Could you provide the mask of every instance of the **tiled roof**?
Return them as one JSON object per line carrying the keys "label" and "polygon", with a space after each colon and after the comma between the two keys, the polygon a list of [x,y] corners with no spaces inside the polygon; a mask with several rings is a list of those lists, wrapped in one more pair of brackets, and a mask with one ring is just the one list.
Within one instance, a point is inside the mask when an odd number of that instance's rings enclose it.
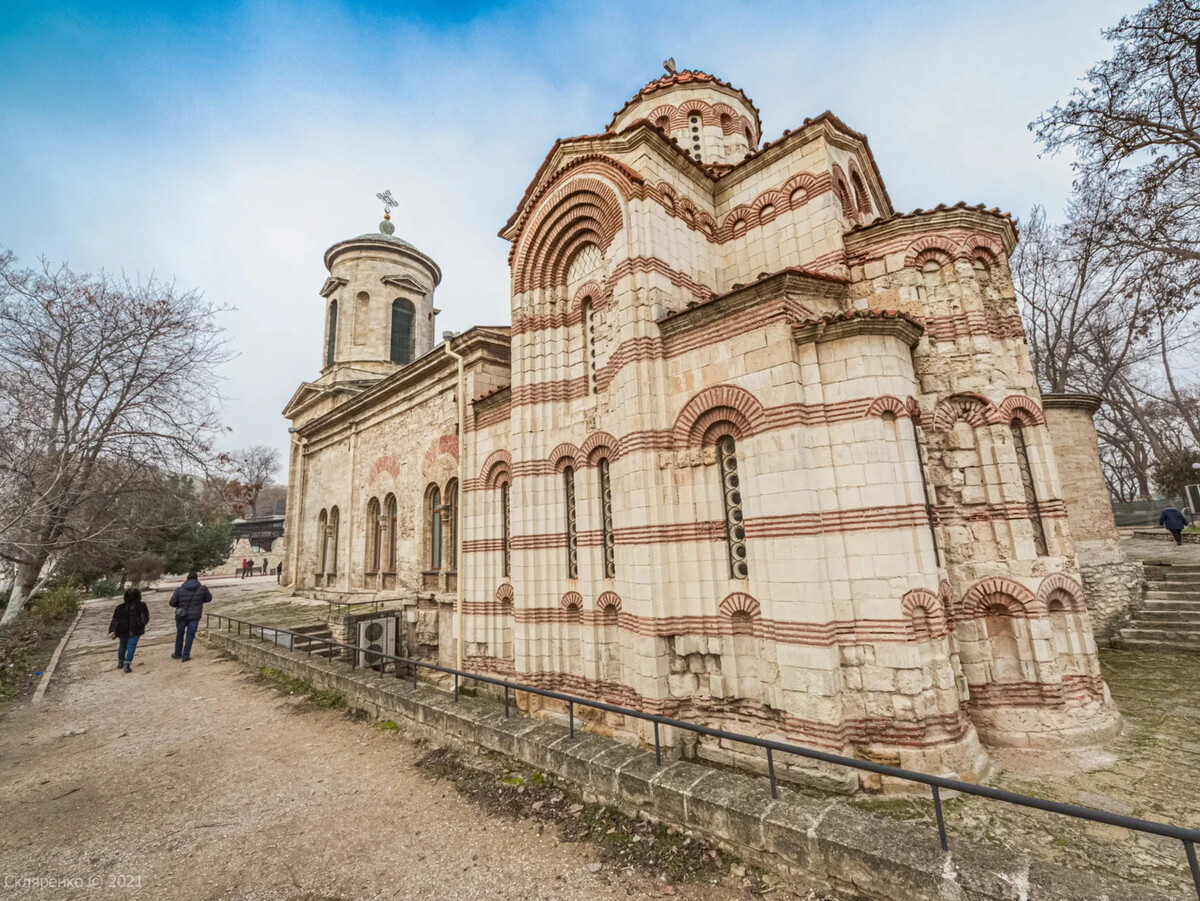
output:
{"label": "tiled roof", "polygon": [[725,88],[737,94],[753,112],[761,127],[761,116],[759,110],[742,90],[714,76],[699,70],[682,70],[675,73],[665,75],[646,84],[620,109],[613,114],[607,129],[611,129],[620,115],[634,103],[660,90],[676,85],[694,83],[707,83]]}
{"label": "tiled roof", "polygon": [[940,204],[929,210],[918,208],[909,212],[895,214],[885,219],[879,219],[870,223],[857,225],[847,231],[850,233],[858,232],[897,220],[912,218],[937,212],[960,209],[976,211],[997,217],[1008,221],[1015,231],[1018,227],[1016,221],[1010,213],[1002,211],[996,207],[987,208],[984,204],[969,205],[964,201],[960,201],[952,205]]}

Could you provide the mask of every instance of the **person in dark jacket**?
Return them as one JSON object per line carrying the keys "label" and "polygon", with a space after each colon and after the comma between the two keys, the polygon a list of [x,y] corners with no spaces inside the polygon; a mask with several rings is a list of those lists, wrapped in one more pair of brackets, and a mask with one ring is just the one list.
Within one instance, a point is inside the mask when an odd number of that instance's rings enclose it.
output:
{"label": "person in dark jacket", "polygon": [[132,660],[140,637],[144,632],[149,620],[149,611],[147,606],[141,599],[141,592],[136,587],[125,590],[123,603],[115,609],[109,628],[110,637],[119,639],[118,652],[118,668],[130,674]]}
{"label": "person in dark jacket", "polygon": [[187,578],[172,594],[168,604],[176,610],[176,631],[175,651],[171,658],[185,662],[189,660],[193,642],[203,610],[203,605],[212,600],[211,591],[199,582],[196,571],[188,572]]}
{"label": "person in dark jacket", "polygon": [[1171,534],[1174,538],[1177,545],[1182,545],[1182,532],[1188,523],[1186,516],[1179,510],[1172,506],[1168,506],[1162,513],[1160,517],[1160,526],[1164,526]]}

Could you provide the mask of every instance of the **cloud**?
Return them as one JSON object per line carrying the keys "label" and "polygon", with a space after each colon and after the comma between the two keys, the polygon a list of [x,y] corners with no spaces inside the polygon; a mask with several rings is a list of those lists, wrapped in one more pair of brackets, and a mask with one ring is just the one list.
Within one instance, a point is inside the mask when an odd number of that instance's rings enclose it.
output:
{"label": "cloud", "polygon": [[286,448],[286,422],[277,414],[300,381],[317,376],[321,354],[323,250],[337,240],[374,229],[381,213],[373,194],[387,187],[401,200],[396,229],[442,265],[439,330],[508,321],[507,245],[495,236],[556,137],[597,132],[670,54],[683,66],[707,69],[743,87],[762,110],[768,139],[829,107],[869,136],[897,208],[965,200],[1000,205],[1022,216],[1034,202],[1058,209],[1069,186],[1068,160],[1041,160],[1024,125],[1070,86],[1105,48],[1097,33],[1127,8],[1113,2],[1004,5],[846,3],[534,4],[425,4],[390,12],[314,3],[256,3],[225,7],[27,7],[0,34],[0,103],[8,110],[0,138],[0,239],[28,260],[41,253],[82,267],[158,272],[237,308],[225,318],[239,357],[227,367],[229,447],[261,443]]}

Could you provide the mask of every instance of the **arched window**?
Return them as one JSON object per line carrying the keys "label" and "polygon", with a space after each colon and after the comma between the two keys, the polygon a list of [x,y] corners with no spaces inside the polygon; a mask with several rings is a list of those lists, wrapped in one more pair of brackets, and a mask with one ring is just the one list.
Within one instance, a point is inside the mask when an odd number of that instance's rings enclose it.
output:
{"label": "arched window", "polygon": [[507,481],[500,485],[500,492],[502,527],[502,576],[507,577],[511,576],[511,530],[510,507],[510,485]]}
{"label": "arched window", "polygon": [[748,575],[747,555],[736,451],[736,445],[733,436],[727,435],[719,439],[717,444],[719,471],[725,516],[725,526],[731,579],[746,579]]}
{"label": "arched window", "polygon": [[568,575],[570,579],[578,579],[578,544],[575,493],[574,469],[569,466],[563,470],[564,484],[564,493],[566,516],[567,559]]}
{"label": "arched window", "polygon": [[385,559],[386,571],[391,572],[396,571],[397,511],[397,501],[394,494],[389,494],[385,499],[384,506],[383,527],[384,531]]}
{"label": "arched window", "polygon": [[328,538],[328,515],[326,510],[322,509],[319,514],[318,519],[318,526],[317,537],[319,548],[319,566],[318,571],[323,574],[327,571],[328,551],[329,547]]}
{"label": "arched window", "polygon": [[382,525],[380,513],[380,505],[377,498],[372,498],[368,504],[366,515],[367,541],[367,572],[378,572],[380,568],[382,544]]}
{"label": "arched window", "polygon": [[427,492],[427,538],[429,546],[429,567],[431,571],[437,571],[441,569],[442,553],[442,519],[441,496],[439,488],[435,485],[431,485]]}
{"label": "arched window", "polygon": [[413,361],[413,325],[415,318],[415,307],[409,300],[398,299],[392,302],[391,314],[390,361],[404,366]]}
{"label": "arched window", "polygon": [[581,310],[582,315],[583,347],[584,365],[588,391],[593,394],[598,392],[598,384],[595,360],[595,340],[592,304],[590,300],[584,300]]}
{"label": "arched window", "polygon": [[446,526],[448,537],[446,544],[448,556],[447,566],[452,570],[457,570],[458,516],[457,517],[458,483],[454,478],[447,483],[445,494],[444,514],[446,518]]}
{"label": "arched window", "polygon": [[1025,438],[1021,422],[1017,419],[1013,419],[1010,425],[1024,492],[1027,511],[1032,526],[1035,549],[1039,556],[1048,556],[1048,550],[1045,533],[1041,517]]}
{"label": "arched window", "polygon": [[600,458],[597,465],[601,514],[602,536],[603,568],[605,578],[610,579],[615,578],[615,542],[613,526],[612,493],[608,458]]}
{"label": "arched window", "polygon": [[326,360],[326,366],[332,365],[335,357],[338,317],[338,309],[337,299],[332,299],[329,304],[327,337]]}
{"label": "arched window", "polygon": [[328,566],[326,572],[330,575],[336,575],[338,567],[338,537],[340,519],[338,506],[330,508],[328,531],[329,541],[327,558]]}

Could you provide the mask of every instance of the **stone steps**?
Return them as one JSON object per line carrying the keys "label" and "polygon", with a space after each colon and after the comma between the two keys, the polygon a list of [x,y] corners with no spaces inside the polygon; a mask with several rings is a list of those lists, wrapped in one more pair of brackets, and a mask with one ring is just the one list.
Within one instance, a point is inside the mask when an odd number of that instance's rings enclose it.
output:
{"label": "stone steps", "polygon": [[1110,642],[1115,647],[1127,649],[1200,651],[1200,565],[1189,564],[1180,566],[1161,564],[1163,579],[1144,582],[1146,591],[1144,605],[1127,627],[1120,629]]}

